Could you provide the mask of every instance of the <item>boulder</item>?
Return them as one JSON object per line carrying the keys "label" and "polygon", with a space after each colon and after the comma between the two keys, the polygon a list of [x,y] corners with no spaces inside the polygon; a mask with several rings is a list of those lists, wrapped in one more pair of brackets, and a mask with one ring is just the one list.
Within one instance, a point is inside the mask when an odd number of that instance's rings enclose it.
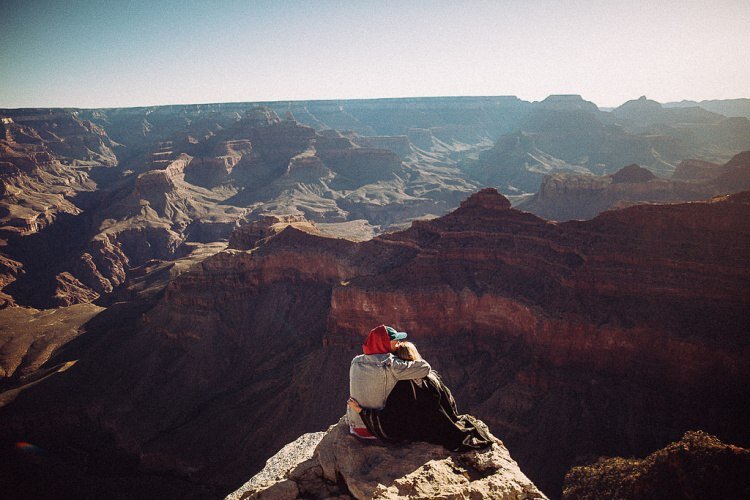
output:
{"label": "boulder", "polygon": [[[347,422],[343,418],[326,433],[305,434],[272,457],[263,470],[242,487],[226,498],[233,499],[359,498],[456,498],[537,499],[546,498],[519,468],[502,442],[496,438],[492,446],[485,450],[460,454],[447,451],[443,447],[426,443],[386,444],[379,441],[364,442],[349,434]],[[313,452],[309,453],[315,441],[319,441]]]}

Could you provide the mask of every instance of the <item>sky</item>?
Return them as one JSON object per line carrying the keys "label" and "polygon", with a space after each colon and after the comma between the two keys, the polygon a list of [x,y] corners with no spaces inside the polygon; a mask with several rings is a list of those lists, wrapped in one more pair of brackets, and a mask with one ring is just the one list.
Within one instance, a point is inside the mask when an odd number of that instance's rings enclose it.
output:
{"label": "sky", "polygon": [[117,107],[190,103],[467,95],[514,95],[533,102],[552,94],[579,94],[601,106],[616,106],[643,95],[661,102],[750,97],[750,1],[746,0],[624,0],[368,1],[228,0],[224,1],[58,0],[0,0],[0,108],[33,107]]}

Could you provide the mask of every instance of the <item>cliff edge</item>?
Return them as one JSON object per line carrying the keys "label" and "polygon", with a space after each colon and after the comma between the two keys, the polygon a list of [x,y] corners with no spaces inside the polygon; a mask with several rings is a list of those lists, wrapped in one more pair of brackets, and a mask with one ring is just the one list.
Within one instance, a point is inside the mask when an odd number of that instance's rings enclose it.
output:
{"label": "cliff edge", "polygon": [[455,498],[542,499],[546,498],[519,468],[500,439],[486,450],[460,454],[449,452],[440,446],[418,442],[396,445],[379,442],[365,443],[350,435],[344,417],[325,433],[306,434],[289,444],[268,460],[265,468],[239,489],[228,496],[227,500],[254,499],[288,500],[299,498]]}

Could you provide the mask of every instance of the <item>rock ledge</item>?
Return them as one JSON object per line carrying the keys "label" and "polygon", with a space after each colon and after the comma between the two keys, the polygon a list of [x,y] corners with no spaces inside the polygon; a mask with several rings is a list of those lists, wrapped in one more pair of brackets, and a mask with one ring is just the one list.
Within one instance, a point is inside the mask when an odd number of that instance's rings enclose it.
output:
{"label": "rock ledge", "polygon": [[[459,454],[449,452],[439,446],[426,443],[412,443],[401,445],[385,445],[379,442],[364,443],[349,434],[347,425],[343,418],[326,433],[305,434],[285,447],[270,459],[264,469],[227,498],[237,499],[356,498],[432,498],[455,499],[470,498],[525,499],[542,499],[546,498],[523,473],[499,439],[486,451]],[[319,438],[320,440],[312,455],[308,452]],[[279,468],[280,463],[288,467],[284,472]]]}

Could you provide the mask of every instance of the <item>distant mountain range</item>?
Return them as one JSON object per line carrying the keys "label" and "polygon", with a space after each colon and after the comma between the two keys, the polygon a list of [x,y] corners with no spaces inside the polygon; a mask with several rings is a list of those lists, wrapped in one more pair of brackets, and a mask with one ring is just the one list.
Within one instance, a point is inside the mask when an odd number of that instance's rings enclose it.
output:
{"label": "distant mountain range", "polygon": [[699,102],[687,100],[677,102],[671,102],[662,104],[666,108],[672,108],[699,107],[709,111],[721,114],[728,117],[743,117],[750,118],[750,99],[746,98],[738,99],[712,100],[704,100]]}

